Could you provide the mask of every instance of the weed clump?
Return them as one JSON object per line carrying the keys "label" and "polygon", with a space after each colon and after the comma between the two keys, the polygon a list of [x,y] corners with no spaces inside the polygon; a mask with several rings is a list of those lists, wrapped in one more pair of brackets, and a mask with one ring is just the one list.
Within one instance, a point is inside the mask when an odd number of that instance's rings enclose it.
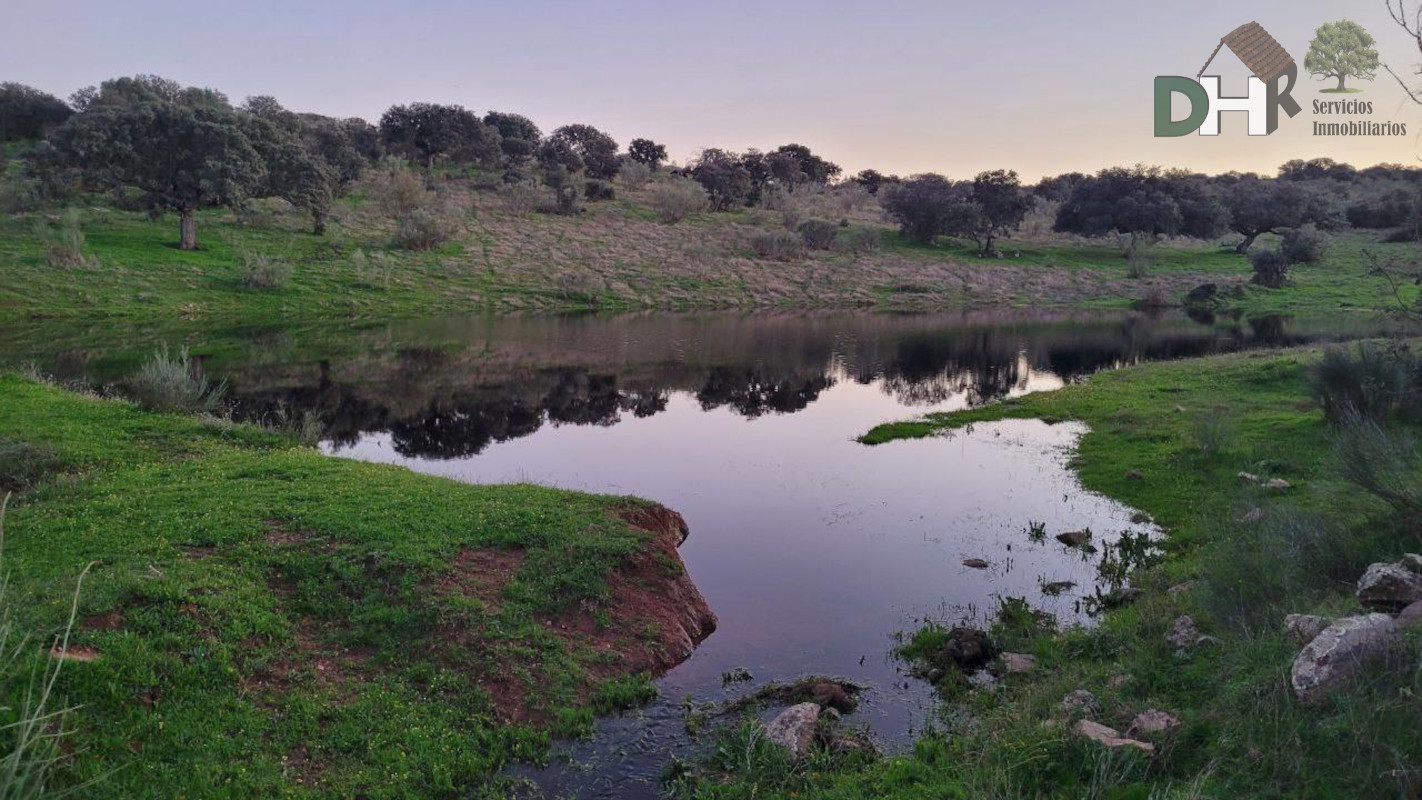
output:
{"label": "weed clump", "polygon": [[42,219],[36,222],[35,233],[41,244],[45,262],[49,267],[57,269],[75,269],[99,266],[98,258],[85,253],[85,238],[82,232],[80,216],[78,210],[70,209],[64,212],[54,224]]}
{"label": "weed clump", "polygon": [[759,257],[785,261],[792,260],[802,255],[804,247],[801,237],[786,231],[769,231],[755,234],[751,237],[750,245],[754,253]]}
{"label": "weed clump", "polygon": [[815,250],[828,250],[834,245],[838,230],[835,224],[826,220],[812,219],[800,223],[796,229],[806,247]]}
{"label": "weed clump", "polygon": [[145,408],[162,411],[199,412],[211,412],[219,406],[226,392],[226,381],[214,384],[203,375],[200,367],[190,356],[185,346],[175,354],[170,352],[166,345],[153,354],[129,381],[129,390],[135,401]]}
{"label": "weed clump", "polygon": [[292,266],[288,263],[259,253],[245,252],[240,255],[239,270],[239,281],[244,288],[259,291],[272,291],[284,287],[292,274]]}

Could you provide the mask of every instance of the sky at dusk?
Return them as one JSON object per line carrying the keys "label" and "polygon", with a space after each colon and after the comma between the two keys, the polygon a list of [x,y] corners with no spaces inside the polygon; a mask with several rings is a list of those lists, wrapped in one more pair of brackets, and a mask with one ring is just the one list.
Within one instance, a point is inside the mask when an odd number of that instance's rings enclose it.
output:
{"label": "sky at dusk", "polygon": [[[1377,37],[1382,60],[1419,84],[1417,45],[1388,18],[1384,0],[1200,0],[1177,4],[1135,0],[870,2],[597,2],[500,2],[249,0],[238,2],[3,0],[6,46],[0,50],[0,76],[64,96],[109,77],[147,72],[224,91],[236,102],[251,94],[272,94],[290,109],[374,120],[391,104],[421,100],[524,113],[546,130],[571,122],[593,123],[623,144],[640,135],[667,144],[673,159],[684,160],[706,146],[768,149],[794,140],[853,171],[869,167],[900,174],[933,171],[960,178],[997,167],[1017,169],[1025,178],[1141,161],[1215,172],[1236,169],[1271,173],[1286,159],[1325,156],[1362,165],[1383,162],[1417,163],[1422,153],[1422,114],[1384,70],[1354,98],[1373,102],[1372,121],[1407,122],[1408,136],[1352,139],[1313,137],[1311,103],[1325,85],[1304,75],[1294,95],[1305,111],[1268,137],[1247,137],[1243,114],[1228,115],[1222,136],[1155,139],[1151,128],[1154,75],[1194,76],[1222,36],[1245,22],[1260,22],[1301,64],[1315,29],[1325,22],[1351,18]],[[1242,94],[1247,71],[1226,49],[1212,67],[1230,93]]]}

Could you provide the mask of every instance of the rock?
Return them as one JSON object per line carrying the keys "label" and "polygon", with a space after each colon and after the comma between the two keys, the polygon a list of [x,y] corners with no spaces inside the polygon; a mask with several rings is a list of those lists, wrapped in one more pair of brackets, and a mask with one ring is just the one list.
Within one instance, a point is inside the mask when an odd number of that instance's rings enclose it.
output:
{"label": "rock", "polygon": [[1143,480],[1143,475],[1141,471],[1136,469],[1132,469],[1125,472],[1125,477],[1130,480]]}
{"label": "rock", "polygon": [[1167,594],[1172,597],[1177,597],[1182,594],[1187,593],[1194,589],[1196,582],[1192,580],[1172,586],[1167,589]]}
{"label": "rock", "polygon": [[768,740],[786,748],[798,759],[807,755],[814,740],[821,706],[812,702],[792,706],[781,713],[765,727],[765,735]]}
{"label": "rock", "polygon": [[1107,684],[1110,688],[1119,689],[1127,684],[1130,679],[1128,675],[1124,674],[1117,674],[1112,676],[1108,679]]}
{"label": "rock", "polygon": [[1412,572],[1422,574],[1422,555],[1411,553],[1406,553],[1398,563],[1406,569]]}
{"label": "rock", "polygon": [[1084,719],[1077,722],[1073,729],[1077,735],[1096,742],[1112,750],[1117,750],[1129,747],[1135,748],[1147,753],[1154,753],[1154,746],[1148,743],[1139,741],[1122,736],[1118,731],[1101,724]]}
{"label": "rock", "polygon": [[1294,692],[1301,701],[1308,702],[1323,696],[1359,673],[1368,665],[1385,657],[1390,647],[1397,637],[1397,624],[1386,614],[1375,613],[1364,616],[1347,617],[1333,622],[1305,646],[1292,665],[1290,680]]}
{"label": "rock", "polygon": [[1129,521],[1134,524],[1145,524],[1149,523],[1153,520],[1150,515],[1143,512],[1137,511],[1132,514]]}
{"label": "rock", "polygon": [[1182,615],[1173,622],[1171,629],[1166,638],[1168,642],[1179,650],[1183,650],[1193,647],[1200,639],[1198,628],[1193,618],[1188,615]]}
{"label": "rock", "polygon": [[1178,413],[1184,413],[1188,410],[1182,405],[1177,405],[1173,409]]}
{"label": "rock", "polygon": [[840,684],[826,681],[814,684],[811,688],[811,697],[814,703],[823,708],[829,708],[841,713],[852,713],[857,707],[857,702],[851,694]]}
{"label": "rock", "polygon": [[989,565],[988,561],[978,558],[969,558],[962,561],[963,566],[976,569],[987,569]]}
{"label": "rock", "polygon": [[1357,598],[1366,608],[1397,611],[1422,598],[1422,575],[1411,571],[1400,564],[1375,563],[1369,566],[1357,583]]}
{"label": "rock", "polygon": [[1244,471],[1240,471],[1237,476],[1241,481],[1247,483],[1258,484],[1260,481],[1259,477],[1255,474]]}
{"label": "rock", "polygon": [[1028,654],[1014,653],[1001,653],[1000,659],[1003,673],[1011,674],[1028,672],[1035,668],[1036,660],[1034,656]]}
{"label": "rock", "polygon": [[1127,736],[1137,736],[1169,733],[1179,727],[1179,719],[1166,712],[1152,709],[1142,712],[1135,717],[1127,731]]}
{"label": "rock", "polygon": [[1089,690],[1079,689],[1068,693],[1061,702],[1059,707],[1069,715],[1078,715],[1089,718],[1100,714],[1101,710],[1099,703],[1095,697]]}
{"label": "rock", "polygon": [[986,632],[971,627],[956,627],[950,631],[949,638],[942,651],[943,658],[965,672],[970,672],[978,670],[985,666],[996,657],[999,651]]}
{"label": "rock", "polygon": [[1237,520],[1242,523],[1254,523],[1264,519],[1264,513],[1262,509],[1258,508],[1252,508]]}
{"label": "rock", "polygon": [[1286,634],[1301,645],[1310,642],[1332,623],[1330,619],[1315,615],[1288,614],[1284,620],[1284,629]]}
{"label": "rock", "polygon": [[1055,537],[1060,543],[1073,547],[1081,547],[1087,544],[1092,538],[1092,534],[1090,530],[1081,530],[1061,533]]}
{"label": "rock", "polygon": [[1400,612],[1396,619],[1396,623],[1400,629],[1409,629],[1418,627],[1422,627],[1422,601],[1418,601],[1409,605]]}
{"label": "rock", "polygon": [[1279,491],[1291,488],[1291,484],[1287,481],[1283,479],[1276,478],[1265,482],[1262,485],[1264,489]]}

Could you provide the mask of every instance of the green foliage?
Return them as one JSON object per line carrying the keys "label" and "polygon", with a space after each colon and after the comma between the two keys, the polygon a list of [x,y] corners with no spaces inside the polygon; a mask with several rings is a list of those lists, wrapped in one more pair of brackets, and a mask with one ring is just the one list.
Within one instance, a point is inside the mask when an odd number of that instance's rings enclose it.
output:
{"label": "green foliage", "polygon": [[218,408],[226,392],[225,381],[213,384],[202,373],[201,367],[190,356],[186,347],[172,354],[165,345],[153,354],[127,383],[128,390],[137,403],[146,408],[163,411],[200,412],[211,412]]}
{"label": "green foliage", "polygon": [[1422,367],[1408,346],[1364,341],[1357,344],[1355,348],[1329,347],[1309,371],[1309,389],[1331,423],[1344,424],[1359,416],[1377,423],[1400,411],[1413,416],[1422,398],[1418,383],[1422,380]]}
{"label": "green foliage", "polygon": [[826,250],[833,247],[839,230],[835,224],[826,220],[811,219],[800,223],[796,229],[806,247],[813,250]]}
{"label": "green foliage", "polygon": [[1380,64],[1378,51],[1373,48],[1375,39],[1358,24],[1345,19],[1335,22],[1326,23],[1318,28],[1304,60],[1304,68],[1313,76],[1326,79],[1333,78],[1338,80],[1338,89],[1343,90],[1349,77],[1372,81]]}
{"label": "green foliage", "polygon": [[750,239],[750,246],[755,255],[762,258],[786,261],[795,259],[801,256],[804,250],[804,243],[801,237],[787,231],[774,230],[754,233]]}
{"label": "green foliage", "polygon": [[286,285],[292,273],[292,266],[285,261],[275,259],[264,254],[245,252],[240,255],[239,280],[244,288],[260,291],[269,291],[279,289]]}

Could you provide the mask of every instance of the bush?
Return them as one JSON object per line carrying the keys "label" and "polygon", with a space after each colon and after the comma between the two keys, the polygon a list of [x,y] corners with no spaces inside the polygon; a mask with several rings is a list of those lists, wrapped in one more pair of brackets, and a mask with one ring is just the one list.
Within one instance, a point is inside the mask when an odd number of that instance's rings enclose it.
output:
{"label": "bush", "polygon": [[1288,260],[1281,252],[1274,250],[1260,250],[1251,255],[1251,262],[1254,274],[1251,281],[1255,284],[1271,288],[1281,288],[1287,279],[1289,264]]}
{"label": "bush", "polygon": [[705,211],[709,203],[706,191],[695,181],[685,178],[676,178],[653,186],[651,193],[651,206],[656,213],[659,221],[668,224],[674,224],[683,220],[690,214]]}
{"label": "bush", "polygon": [[240,255],[239,281],[244,288],[261,291],[275,290],[283,287],[291,276],[292,268],[289,263],[273,259],[263,254],[245,252]]}
{"label": "bush", "polygon": [[190,358],[187,348],[183,347],[173,356],[165,345],[145,362],[138,373],[129,380],[129,389],[133,399],[143,407],[159,411],[210,412],[219,406],[226,390],[226,382],[211,384],[202,374],[200,366]]}
{"label": "bush", "polygon": [[369,286],[388,289],[390,284],[393,270],[393,259],[385,253],[377,251],[368,254],[360,249],[356,249],[351,256],[351,265],[357,277]]}
{"label": "bush", "polygon": [[1283,234],[1280,246],[1280,252],[1289,264],[1318,264],[1326,254],[1329,247],[1328,237],[1311,224],[1299,228],[1288,230]]}
{"label": "bush", "polygon": [[384,215],[397,221],[420,208],[426,207],[431,201],[431,193],[426,186],[424,179],[402,164],[399,164],[375,173],[372,179],[370,193],[380,207]]}
{"label": "bush", "polygon": [[1387,502],[1400,512],[1412,518],[1422,516],[1422,483],[1417,480],[1418,471],[1422,464],[1416,441],[1406,432],[1385,427],[1361,414],[1353,414],[1347,417],[1335,436],[1334,444],[1343,477],[1369,493]]}
{"label": "bush", "polygon": [[770,231],[756,234],[752,236],[750,244],[756,255],[763,258],[770,258],[778,260],[791,260],[800,256],[803,249],[803,243],[801,237],[786,231]]}
{"label": "bush", "polygon": [[882,234],[879,228],[865,226],[851,226],[837,231],[834,244],[834,248],[838,251],[852,253],[876,252],[882,247]]}
{"label": "bush", "polygon": [[514,183],[506,184],[499,189],[498,193],[504,207],[509,213],[519,216],[526,216],[533,213],[542,205],[553,202],[547,189],[531,181],[519,181]]}
{"label": "bush", "polygon": [[62,214],[54,226],[43,220],[36,221],[36,235],[40,242],[44,254],[45,262],[49,267],[59,269],[73,269],[85,267],[95,267],[99,265],[98,258],[84,254],[85,238],[81,229],[79,211],[70,208]]}
{"label": "bush", "polygon": [[607,201],[615,199],[615,188],[608,182],[598,179],[588,179],[584,186],[584,197],[590,201]]}
{"label": "bush", "polygon": [[630,159],[623,162],[619,174],[619,179],[624,186],[631,190],[638,190],[645,186],[650,179],[653,171],[651,167],[645,164]]}
{"label": "bush", "polygon": [[812,219],[799,224],[796,229],[804,243],[808,248],[816,250],[827,250],[833,246],[839,229],[834,223],[824,220]]}
{"label": "bush", "polygon": [[1374,421],[1381,421],[1399,409],[1415,410],[1420,394],[1416,391],[1418,370],[1416,359],[1405,346],[1397,345],[1385,347],[1369,342],[1361,342],[1355,353],[1343,348],[1329,348],[1309,372],[1310,391],[1323,408],[1326,418],[1335,425],[1344,424],[1358,417]]}
{"label": "bush", "polygon": [[458,230],[458,224],[450,213],[432,208],[417,208],[398,219],[393,241],[396,246],[402,249],[418,251],[426,251],[434,249],[444,244],[454,237]]}
{"label": "bush", "polygon": [[24,442],[0,439],[0,496],[12,492],[21,492],[29,490],[58,468],[58,459],[53,451]]}

